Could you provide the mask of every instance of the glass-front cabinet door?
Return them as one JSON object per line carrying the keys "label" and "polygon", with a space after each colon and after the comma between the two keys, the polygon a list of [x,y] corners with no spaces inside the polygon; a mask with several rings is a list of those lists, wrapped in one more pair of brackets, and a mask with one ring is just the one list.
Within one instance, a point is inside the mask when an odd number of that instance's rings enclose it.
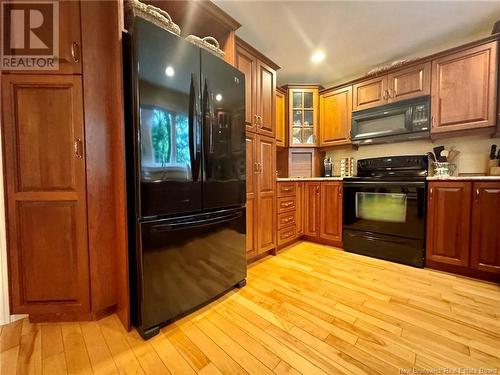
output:
{"label": "glass-front cabinet door", "polygon": [[319,86],[309,86],[288,86],[289,102],[289,130],[290,138],[289,143],[291,147],[318,146],[318,104]]}

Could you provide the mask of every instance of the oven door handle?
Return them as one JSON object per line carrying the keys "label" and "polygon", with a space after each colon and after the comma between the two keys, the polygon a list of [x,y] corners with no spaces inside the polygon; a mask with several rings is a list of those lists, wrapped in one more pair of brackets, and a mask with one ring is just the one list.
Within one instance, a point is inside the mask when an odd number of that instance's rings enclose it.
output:
{"label": "oven door handle", "polygon": [[425,187],[425,182],[421,181],[413,181],[409,182],[399,181],[355,181],[357,182],[344,181],[343,183],[345,187],[366,187],[370,185],[377,186],[410,186]]}

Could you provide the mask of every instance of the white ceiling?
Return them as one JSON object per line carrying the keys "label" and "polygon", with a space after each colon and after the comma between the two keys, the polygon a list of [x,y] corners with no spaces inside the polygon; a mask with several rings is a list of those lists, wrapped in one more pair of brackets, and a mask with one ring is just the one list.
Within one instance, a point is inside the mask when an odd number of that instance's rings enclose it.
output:
{"label": "white ceiling", "polygon": [[[214,0],[216,4],[243,25],[236,34],[283,68],[278,71],[278,83],[320,83],[327,86],[361,76],[373,67],[402,58],[423,56],[476,39],[490,35],[494,22],[500,19],[500,0],[491,1],[357,1],[243,1]],[[324,49],[327,56],[323,63],[314,66],[310,60],[312,52],[318,48]]]}

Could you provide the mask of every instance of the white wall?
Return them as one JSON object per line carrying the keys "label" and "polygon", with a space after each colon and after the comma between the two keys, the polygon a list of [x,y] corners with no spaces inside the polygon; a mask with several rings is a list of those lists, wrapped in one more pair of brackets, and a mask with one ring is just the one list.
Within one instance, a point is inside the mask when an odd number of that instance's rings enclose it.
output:
{"label": "white wall", "polygon": [[360,146],[358,150],[354,150],[350,148],[335,149],[327,152],[327,156],[331,157],[334,161],[346,157],[353,157],[357,160],[360,159],[384,156],[405,155],[413,155],[424,154],[436,146],[443,145],[447,148],[454,146],[457,150],[461,152],[456,161],[458,169],[458,173],[486,173],[490,150],[490,146],[493,144],[500,146],[500,138],[494,138],[484,136],[467,136],[442,139],[433,141],[427,140],[423,140],[386,144]]}

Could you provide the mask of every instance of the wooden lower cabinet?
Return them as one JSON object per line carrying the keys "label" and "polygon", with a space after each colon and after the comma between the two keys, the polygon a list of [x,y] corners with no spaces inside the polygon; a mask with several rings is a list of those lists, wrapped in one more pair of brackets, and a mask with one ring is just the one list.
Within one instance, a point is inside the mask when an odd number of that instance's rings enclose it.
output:
{"label": "wooden lower cabinet", "polygon": [[247,160],[246,164],[247,172],[247,204],[246,208],[247,222],[247,258],[251,259],[262,253],[275,249],[276,245],[276,208],[275,204],[276,194],[276,181],[275,170],[276,146],[274,138],[266,137],[252,133],[247,133],[246,140],[246,150]]}
{"label": "wooden lower cabinet", "polygon": [[3,107],[3,140],[5,160],[5,177],[8,226],[11,305],[12,312],[25,314],[78,313],[90,312],[89,256],[87,238],[87,229],[85,163],[82,82],[81,76],[64,75],[4,75],[2,79]]}
{"label": "wooden lower cabinet", "polygon": [[[436,268],[475,277],[491,279],[496,274],[500,274],[500,232],[498,228],[498,221],[500,217],[500,182],[444,181],[431,181],[428,188],[428,205],[427,224],[426,265],[431,268]],[[500,280],[496,275],[496,281]]]}
{"label": "wooden lower cabinet", "polygon": [[441,182],[429,182],[428,210],[427,223],[426,259],[430,261],[459,266],[467,266],[469,261],[470,218],[471,210],[471,186],[470,182],[458,181],[451,182],[447,181]]}
{"label": "wooden lower cabinet", "polygon": [[340,245],[342,241],[342,181],[308,181],[306,182],[295,182],[293,195],[289,195],[293,182],[278,182],[278,196],[277,200],[278,214],[278,244],[280,248],[303,236],[310,240],[336,245]]}
{"label": "wooden lower cabinet", "polygon": [[319,237],[319,223],[320,187],[320,182],[306,182],[304,192],[304,235],[314,237]]}
{"label": "wooden lower cabinet", "polygon": [[500,182],[475,182],[473,186],[472,218],[471,231],[471,256],[470,265],[472,268],[487,272],[500,273],[500,231],[498,225],[500,218]]}
{"label": "wooden lower cabinet", "polygon": [[342,240],[342,182],[321,182],[320,191],[320,216],[319,220],[320,226],[319,236],[325,240],[341,242]]}

